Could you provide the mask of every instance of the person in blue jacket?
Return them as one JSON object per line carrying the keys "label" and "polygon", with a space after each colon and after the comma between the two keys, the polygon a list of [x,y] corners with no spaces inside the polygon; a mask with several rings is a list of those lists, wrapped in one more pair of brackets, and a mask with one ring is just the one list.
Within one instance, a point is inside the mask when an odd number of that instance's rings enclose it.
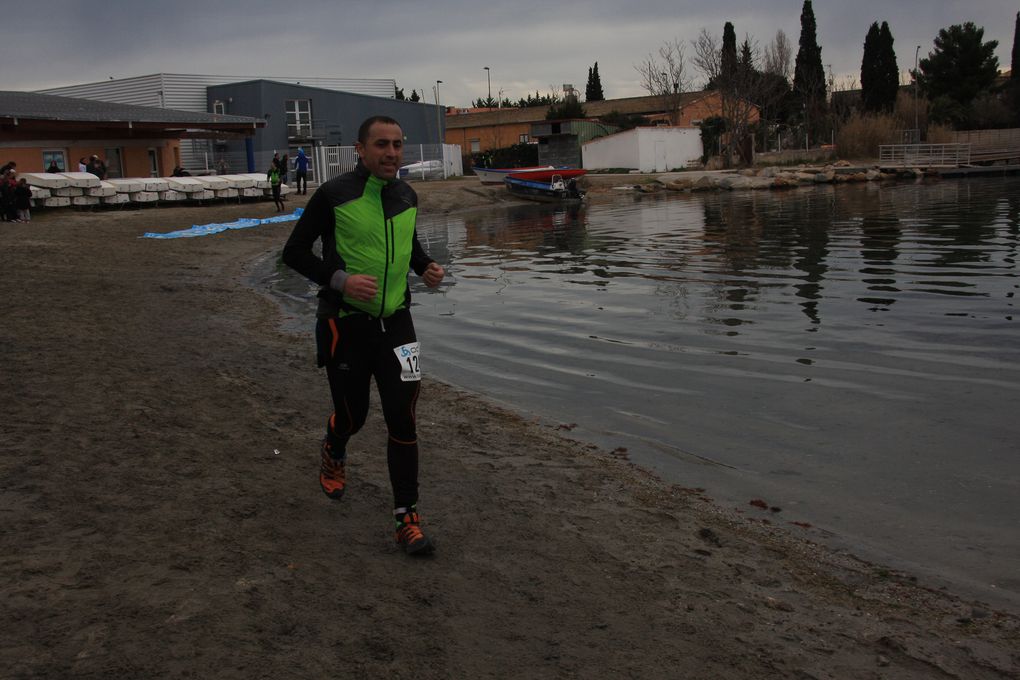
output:
{"label": "person in blue jacket", "polygon": [[309,165],[309,160],[304,151],[303,148],[299,148],[294,163],[296,177],[297,193],[307,195],[307,173]]}

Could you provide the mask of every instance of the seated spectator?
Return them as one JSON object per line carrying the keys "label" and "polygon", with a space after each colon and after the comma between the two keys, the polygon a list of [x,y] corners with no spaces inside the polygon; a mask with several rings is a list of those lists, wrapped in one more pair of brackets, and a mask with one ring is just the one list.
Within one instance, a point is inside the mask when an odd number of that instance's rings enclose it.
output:
{"label": "seated spectator", "polygon": [[47,173],[57,173],[61,172],[56,160],[51,160],[49,165],[46,170]]}
{"label": "seated spectator", "polygon": [[78,164],[78,172],[88,172],[88,167],[85,157],[80,157]]}
{"label": "seated spectator", "polygon": [[192,175],[188,171],[180,166],[175,166],[172,172],[171,176],[176,177],[187,177]]}

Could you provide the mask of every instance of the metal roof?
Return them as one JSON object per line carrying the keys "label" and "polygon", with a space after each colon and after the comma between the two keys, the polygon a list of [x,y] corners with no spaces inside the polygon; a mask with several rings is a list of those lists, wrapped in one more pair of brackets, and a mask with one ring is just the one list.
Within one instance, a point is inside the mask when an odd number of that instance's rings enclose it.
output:
{"label": "metal roof", "polygon": [[248,127],[265,126],[264,120],[245,116],[224,115],[123,104],[110,103],[96,100],[17,91],[0,91],[0,122],[16,124],[18,120],[112,123],[116,122],[166,125],[182,127],[231,127],[244,126]]}

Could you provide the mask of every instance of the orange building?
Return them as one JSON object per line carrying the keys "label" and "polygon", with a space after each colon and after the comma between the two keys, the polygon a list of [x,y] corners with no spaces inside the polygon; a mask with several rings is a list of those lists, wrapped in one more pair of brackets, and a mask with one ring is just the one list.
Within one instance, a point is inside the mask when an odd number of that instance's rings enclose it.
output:
{"label": "orange building", "polygon": [[96,155],[105,160],[110,177],[135,177],[168,176],[180,161],[180,138],[219,138],[252,136],[256,129],[266,126],[263,119],[129,105],[35,93],[0,91],[0,162],[15,161],[19,172],[44,172],[53,160],[62,171],[77,171],[79,159]]}
{"label": "orange building", "polygon": [[[459,144],[465,155],[509,146],[517,143],[534,141],[530,138],[532,124],[544,121],[548,107],[485,109],[456,109],[451,107],[447,110],[445,141],[449,144]],[[705,118],[722,115],[722,100],[718,91],[699,91],[675,95],[634,97],[582,103],[588,120],[596,120],[611,113],[642,117],[650,124],[670,124],[682,127],[697,127]],[[756,108],[752,113],[752,122],[757,120],[758,114]]]}

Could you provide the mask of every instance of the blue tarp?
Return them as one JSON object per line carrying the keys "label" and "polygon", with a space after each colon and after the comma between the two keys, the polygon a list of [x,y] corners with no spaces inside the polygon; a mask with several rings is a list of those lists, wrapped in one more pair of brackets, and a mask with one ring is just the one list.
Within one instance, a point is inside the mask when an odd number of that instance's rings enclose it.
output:
{"label": "blue tarp", "polygon": [[141,237],[159,239],[188,238],[213,234],[232,229],[241,229],[253,227],[263,224],[279,223],[297,220],[303,212],[303,208],[296,208],[293,213],[266,218],[243,218],[231,223],[215,223],[203,225],[195,225],[188,229],[165,233],[147,232]]}

